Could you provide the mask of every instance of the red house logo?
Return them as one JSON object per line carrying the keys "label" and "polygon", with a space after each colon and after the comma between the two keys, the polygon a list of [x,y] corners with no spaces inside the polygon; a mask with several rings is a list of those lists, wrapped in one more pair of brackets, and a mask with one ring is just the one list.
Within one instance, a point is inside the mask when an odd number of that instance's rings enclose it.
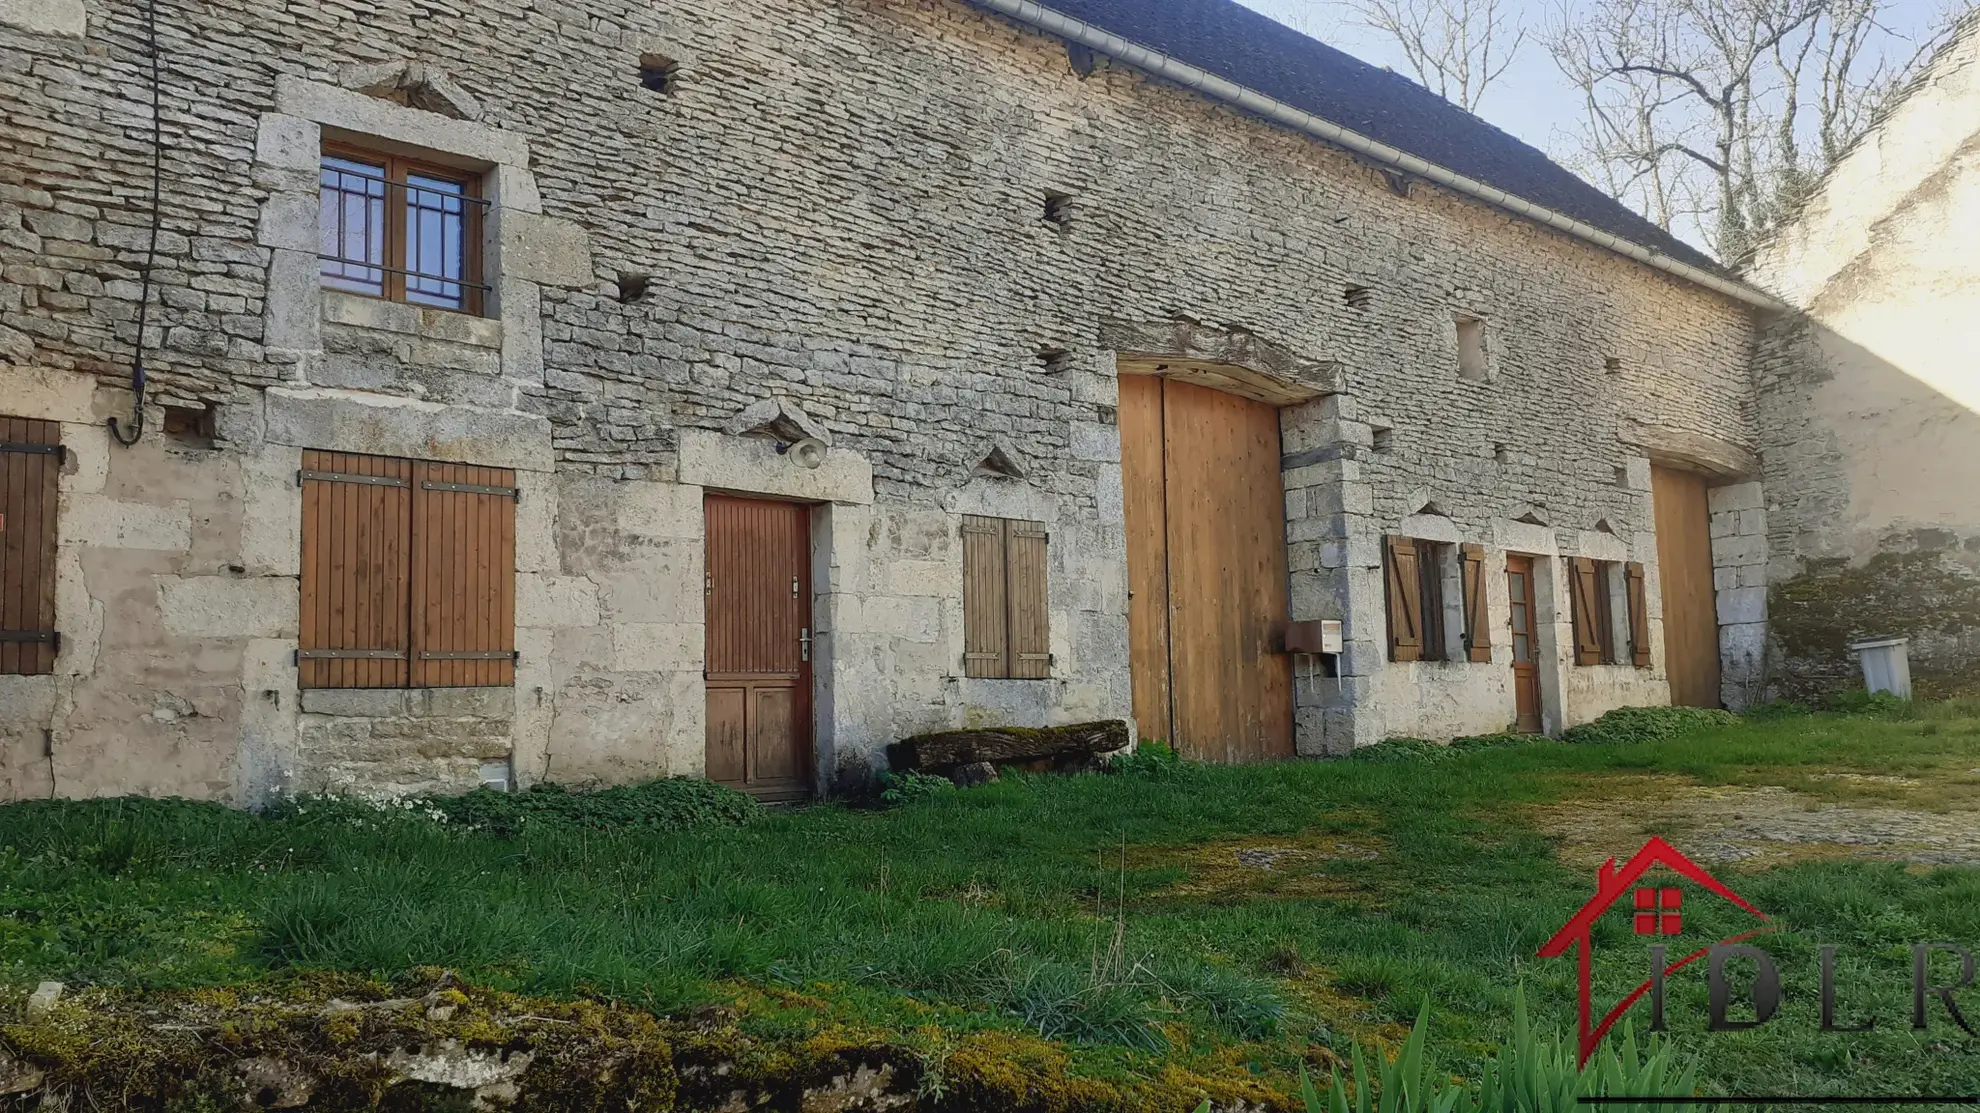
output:
{"label": "red house logo", "polygon": [[1591,931],[1598,920],[1628,898],[1625,908],[1631,916],[1634,934],[1663,940],[1682,935],[1684,922],[1683,890],[1673,886],[1638,885],[1648,871],[1661,866],[1765,922],[1768,917],[1660,837],[1653,837],[1626,863],[1619,867],[1612,857],[1597,870],[1597,893],[1537,952],[1540,957],[1558,957],[1577,947],[1579,1000],[1579,1061],[1583,1065],[1616,1021],[1655,985],[1661,989],[1662,977],[1677,972],[1709,954],[1714,946],[1736,944],[1774,929],[1767,925],[1699,948],[1645,980],[1596,1022],[1591,1001]]}

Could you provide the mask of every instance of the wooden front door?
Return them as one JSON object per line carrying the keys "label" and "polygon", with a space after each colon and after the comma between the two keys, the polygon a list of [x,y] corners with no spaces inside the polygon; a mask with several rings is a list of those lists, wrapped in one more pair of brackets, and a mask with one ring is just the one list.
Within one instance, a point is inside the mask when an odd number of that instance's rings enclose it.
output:
{"label": "wooden front door", "polygon": [[1542,729],[1539,679],[1537,665],[1537,632],[1533,557],[1509,554],[1507,558],[1508,591],[1510,604],[1510,624],[1517,731],[1537,732]]}
{"label": "wooden front door", "polygon": [[1164,739],[1193,758],[1232,763],[1293,757],[1291,663],[1274,642],[1289,610],[1278,410],[1271,406],[1207,388],[1141,375],[1122,375],[1118,384],[1128,556],[1130,644],[1134,711],[1143,737]]}
{"label": "wooden front door", "polygon": [[706,743],[707,777],[766,799],[794,799],[810,795],[813,784],[810,642],[811,607],[809,506],[787,502],[706,495],[705,606],[707,725]]}
{"label": "wooden front door", "polygon": [[1674,706],[1717,707],[1721,705],[1719,645],[1706,481],[1702,475],[1660,467],[1652,467],[1654,514],[1663,606],[1665,661]]}

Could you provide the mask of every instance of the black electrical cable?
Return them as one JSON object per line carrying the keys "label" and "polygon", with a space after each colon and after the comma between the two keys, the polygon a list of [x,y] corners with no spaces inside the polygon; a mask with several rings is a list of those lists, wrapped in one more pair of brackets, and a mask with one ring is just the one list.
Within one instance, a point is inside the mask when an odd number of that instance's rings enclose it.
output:
{"label": "black electrical cable", "polygon": [[133,405],[128,437],[116,417],[109,417],[108,424],[113,437],[125,447],[134,446],[143,436],[146,375],[144,362],[145,340],[152,283],[161,223],[162,170],[161,67],[156,18],[156,0],[145,0],[146,49],[150,66],[152,153],[149,241],[141,279],[140,301],[130,375]]}

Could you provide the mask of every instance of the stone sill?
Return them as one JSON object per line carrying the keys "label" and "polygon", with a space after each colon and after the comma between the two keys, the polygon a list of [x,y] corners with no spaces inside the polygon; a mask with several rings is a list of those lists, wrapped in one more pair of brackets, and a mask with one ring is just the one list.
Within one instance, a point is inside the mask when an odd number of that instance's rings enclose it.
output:
{"label": "stone sill", "polygon": [[300,693],[300,706],[303,713],[329,716],[375,718],[463,718],[508,719],[514,714],[514,690],[510,687],[466,687],[460,688],[386,689],[304,688]]}
{"label": "stone sill", "polygon": [[459,312],[416,305],[326,289],[322,293],[322,318],[325,323],[403,334],[436,341],[500,350],[504,342],[502,321]]}

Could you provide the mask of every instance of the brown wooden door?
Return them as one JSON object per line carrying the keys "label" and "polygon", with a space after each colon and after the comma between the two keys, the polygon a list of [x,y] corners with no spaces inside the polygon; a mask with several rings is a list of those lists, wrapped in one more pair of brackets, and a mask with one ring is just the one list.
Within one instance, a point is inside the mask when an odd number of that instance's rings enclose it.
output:
{"label": "brown wooden door", "polygon": [[1135,715],[1144,736],[1165,739],[1192,757],[1233,763],[1293,756],[1291,663],[1273,643],[1289,612],[1278,411],[1270,406],[1216,390],[1132,374],[1120,378],[1120,409],[1130,600],[1130,651]]}
{"label": "brown wooden door", "polygon": [[1663,606],[1665,659],[1674,706],[1720,707],[1721,703],[1719,646],[1706,482],[1701,475],[1655,466],[1652,471],[1655,524]]}
{"label": "brown wooden door", "polygon": [[1521,555],[1507,555],[1508,590],[1510,605],[1510,626],[1516,712],[1516,730],[1535,733],[1542,729],[1539,681],[1537,663],[1538,651],[1533,558]]}
{"label": "brown wooden door", "polygon": [[813,785],[810,642],[811,611],[809,507],[801,504],[711,495],[705,497],[706,537],[705,619],[706,625],[707,777],[766,799],[792,799],[810,795]]}

